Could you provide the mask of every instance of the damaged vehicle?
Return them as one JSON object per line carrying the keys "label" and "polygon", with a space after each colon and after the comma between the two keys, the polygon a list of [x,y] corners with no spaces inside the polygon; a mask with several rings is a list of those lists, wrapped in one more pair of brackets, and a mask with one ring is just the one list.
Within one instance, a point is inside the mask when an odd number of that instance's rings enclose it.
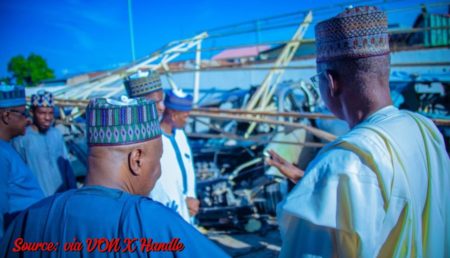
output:
{"label": "damaged vehicle", "polygon": [[[249,127],[249,123],[217,118],[202,121],[194,117],[194,123],[200,123],[208,126],[206,133],[219,135],[227,132],[227,137],[206,140],[200,137],[190,137],[190,142],[194,157],[197,180],[197,194],[200,201],[200,210],[197,216],[198,224],[206,228],[221,229],[264,233],[267,229],[276,224],[276,206],[286,194],[289,186],[287,181],[278,171],[265,165],[263,152],[268,149],[272,149],[281,154],[290,161],[303,167],[311,160],[315,153],[317,148],[306,148],[301,143],[318,140],[302,129],[259,123],[254,132],[247,138],[241,137]],[[319,104],[319,94],[311,85],[301,81],[296,82],[288,81],[278,85],[277,90],[273,97],[270,108],[278,112],[310,112],[315,110]],[[249,98],[249,94],[254,93],[254,88],[246,91],[236,89],[215,98],[209,98],[208,102],[202,103],[201,107],[224,109],[225,108],[241,108]],[[273,119],[289,122],[309,124],[314,123],[306,119],[298,119],[290,117],[282,117]],[[215,130],[222,127],[223,131]]]}

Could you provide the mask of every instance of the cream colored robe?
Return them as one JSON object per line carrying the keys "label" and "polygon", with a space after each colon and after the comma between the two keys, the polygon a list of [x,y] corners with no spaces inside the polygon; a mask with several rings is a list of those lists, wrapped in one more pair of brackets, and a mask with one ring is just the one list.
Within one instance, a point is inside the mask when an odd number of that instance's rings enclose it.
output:
{"label": "cream colored robe", "polygon": [[450,163],[442,135],[431,121],[419,115],[389,106],[376,112],[345,135],[325,147],[309,165],[305,175],[288,196],[278,207],[278,216],[283,243],[280,257],[450,257],[450,206],[449,201]]}

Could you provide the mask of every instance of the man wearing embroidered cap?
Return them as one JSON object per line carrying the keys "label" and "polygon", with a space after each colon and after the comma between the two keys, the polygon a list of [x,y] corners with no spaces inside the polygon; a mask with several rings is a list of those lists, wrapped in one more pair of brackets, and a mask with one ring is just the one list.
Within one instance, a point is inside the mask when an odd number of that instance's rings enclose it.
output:
{"label": "man wearing embroidered cap", "polygon": [[[162,122],[162,126],[167,129],[169,133],[163,135],[163,144],[165,151],[161,161],[162,165],[163,177],[152,192],[151,197],[172,208],[178,212],[188,221],[192,221],[191,217],[198,213],[199,203],[196,198],[195,187],[195,177],[192,160],[192,154],[187,141],[187,138],[183,130],[189,112],[192,108],[192,96],[183,94],[183,97],[177,97],[172,90],[168,92],[168,96],[164,99],[164,94],[159,74],[156,71],[151,70],[144,72],[140,71],[130,75],[124,79],[124,84],[129,98],[143,97],[155,101],[157,106],[158,114],[161,120],[167,104],[169,109],[166,113],[166,122]],[[171,128],[165,125],[172,125],[171,115],[174,115],[178,124]],[[183,152],[184,158],[176,156],[175,151]],[[168,135],[172,135],[172,129],[174,130],[176,137],[169,138]],[[178,162],[173,164],[175,157]],[[182,150],[179,149],[181,145]],[[174,142],[170,141],[171,138]]]}
{"label": "man wearing embroidered cap", "polygon": [[174,209],[187,221],[193,223],[193,217],[197,214],[199,207],[199,202],[196,197],[195,173],[193,166],[193,157],[184,128],[186,124],[189,113],[192,109],[193,99],[191,95],[185,93],[181,90],[171,90],[167,92],[164,102],[166,108],[161,123],[161,127],[163,131],[163,140],[164,152],[161,161],[161,167],[162,175],[155,188],[151,193],[150,197]]}
{"label": "man wearing embroidered cap", "polygon": [[348,9],[337,16],[316,24],[317,69],[318,75],[312,78],[317,83],[324,102],[335,115],[350,124],[351,131],[324,147],[304,172],[286,165],[283,159],[275,155],[273,160],[267,161],[298,184],[278,207],[278,213],[283,243],[280,257],[301,257],[305,256],[324,257],[448,257],[450,253],[450,207],[448,190],[450,182],[449,170],[450,164],[442,135],[430,120],[418,114],[398,109],[392,106],[389,87],[389,51],[386,15],[375,7],[366,6]]}
{"label": "man wearing embroidered cap", "polygon": [[[8,230],[0,247],[0,257],[36,257],[176,257],[227,257],[226,254],[177,215],[174,211],[147,197],[160,175],[160,158],[162,154],[161,131],[155,103],[142,99],[135,99],[125,102],[106,99],[96,99],[91,101],[86,110],[87,128],[87,139],[89,147],[89,169],[85,187],[75,190],[71,190],[46,198],[19,215]],[[14,240],[21,236],[25,242],[45,242],[61,243],[55,252],[13,252]],[[119,245],[110,251],[102,252],[105,248],[104,241],[99,247],[89,251],[88,239],[93,241],[103,239],[110,241],[120,240]],[[64,250],[63,244],[75,241],[82,242],[83,246],[78,252]],[[152,247],[157,243],[164,243],[168,246],[178,246],[178,248],[152,253]],[[182,243],[181,248],[175,243]],[[94,242],[89,246],[94,248]]]}
{"label": "man wearing embroidered cap", "polygon": [[149,70],[144,72],[143,71],[139,71],[128,76],[124,79],[124,83],[125,87],[128,97],[133,98],[141,97],[155,101],[157,108],[159,116],[161,117],[163,113],[165,108],[164,103],[164,93],[162,89],[162,85],[158,71]]}
{"label": "man wearing embroidered cap", "polygon": [[31,169],[38,181],[46,197],[56,193],[65,191],[76,187],[76,181],[70,164],[68,160],[68,154],[63,137],[59,130],[52,126],[54,119],[54,110],[53,97],[52,93],[42,90],[31,96],[31,113],[33,117],[33,124],[27,127],[25,135],[16,138],[11,142],[14,147]]}
{"label": "man wearing embroidered cap", "polygon": [[25,89],[21,87],[15,86],[0,85],[0,240],[6,228],[13,218],[17,213],[43,198],[43,194],[35,177],[28,167],[12,147],[10,141],[14,138],[25,133],[25,126],[29,123],[28,114],[25,108]]}

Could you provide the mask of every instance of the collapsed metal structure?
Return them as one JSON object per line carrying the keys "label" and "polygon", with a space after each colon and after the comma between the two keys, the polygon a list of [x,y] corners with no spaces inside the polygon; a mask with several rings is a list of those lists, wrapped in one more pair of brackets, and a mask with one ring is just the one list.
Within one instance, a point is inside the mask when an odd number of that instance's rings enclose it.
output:
{"label": "collapsed metal structure", "polygon": [[[326,143],[334,140],[336,136],[318,123],[325,121],[339,122],[330,114],[321,112],[321,102],[317,90],[308,82],[303,80],[282,82],[283,75],[301,43],[310,41],[303,38],[312,20],[312,12],[303,12],[302,21],[291,39],[286,42],[277,58],[269,68],[264,67],[268,72],[260,85],[240,92],[238,97],[235,91],[231,91],[218,102],[202,107],[200,103],[200,71],[211,69],[201,64],[202,42],[209,37],[205,31],[191,38],[172,42],[158,51],[133,63],[78,84],[61,88],[54,91],[55,101],[60,110],[60,123],[66,125],[68,144],[71,151],[81,162],[85,164],[86,148],[82,146],[84,137],[83,114],[89,99],[96,97],[117,97],[125,93],[122,81],[125,76],[135,71],[148,69],[157,70],[165,76],[171,88],[178,88],[169,64],[181,55],[187,53],[195,53],[194,68],[193,94],[195,103],[199,106],[190,114],[194,125],[189,133],[195,158],[198,183],[198,191],[201,207],[198,217],[200,225],[208,227],[245,230],[249,232],[263,230],[269,226],[275,214],[275,207],[289,187],[288,183],[279,173],[265,166],[262,153],[266,149],[274,149],[285,154],[287,160],[304,168],[318,150]],[[437,125],[449,127],[450,119],[433,119]],[[223,103],[229,103],[232,108],[222,109]],[[245,65],[232,68],[246,70]]]}

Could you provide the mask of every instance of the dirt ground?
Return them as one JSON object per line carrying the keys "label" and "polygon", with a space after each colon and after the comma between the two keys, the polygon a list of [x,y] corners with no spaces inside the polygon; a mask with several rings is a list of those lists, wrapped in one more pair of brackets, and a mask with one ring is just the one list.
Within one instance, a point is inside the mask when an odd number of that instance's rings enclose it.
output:
{"label": "dirt ground", "polygon": [[219,232],[209,231],[207,234],[208,238],[212,240],[216,243],[232,257],[240,257],[251,258],[249,257],[267,258],[278,257],[281,247],[281,241],[279,231],[276,229],[271,229],[263,235],[256,233],[235,233]]}

